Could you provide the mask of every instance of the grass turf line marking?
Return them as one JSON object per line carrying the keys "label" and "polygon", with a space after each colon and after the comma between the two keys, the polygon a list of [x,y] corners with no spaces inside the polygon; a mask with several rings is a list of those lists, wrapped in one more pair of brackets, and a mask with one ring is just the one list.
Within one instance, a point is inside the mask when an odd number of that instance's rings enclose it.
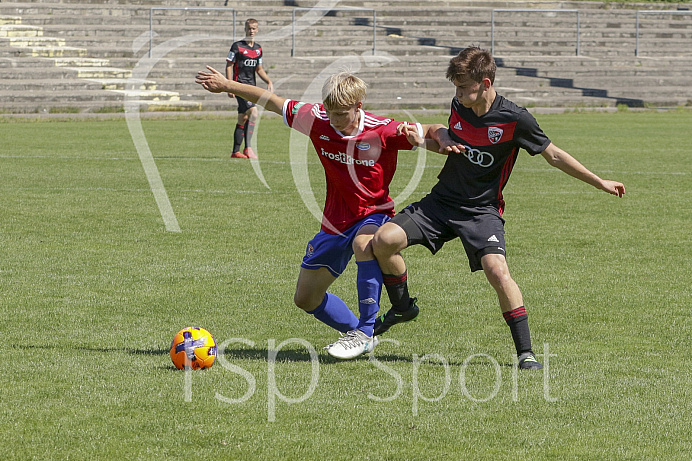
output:
{"label": "grass turf line marking", "polygon": [[126,110],[126,119],[129,130],[137,151],[146,176],[165,225],[166,230],[170,232],[181,232],[177,219],[157,168],[152,154],[143,131],[139,114],[139,108],[135,111]]}

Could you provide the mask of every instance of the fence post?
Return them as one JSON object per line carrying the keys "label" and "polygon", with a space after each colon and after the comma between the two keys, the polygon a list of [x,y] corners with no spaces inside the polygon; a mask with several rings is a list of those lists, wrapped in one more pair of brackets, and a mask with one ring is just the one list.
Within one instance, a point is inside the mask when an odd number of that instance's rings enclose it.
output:
{"label": "fence post", "polygon": [[148,57],[150,58],[152,57],[153,37],[153,8],[150,9],[149,22],[149,30],[150,34]]}
{"label": "fence post", "polygon": [[377,11],[373,10],[373,56],[376,55],[376,33],[377,21],[376,12]]}
{"label": "fence post", "polygon": [[291,53],[291,57],[295,57],[295,35],[296,31],[295,20],[295,14],[296,10],[294,9],[292,12],[292,40]]}
{"label": "fence post", "polygon": [[580,57],[580,14],[579,10],[576,11],[577,17],[577,40],[576,55]]}
{"label": "fence post", "polygon": [[636,14],[636,24],[635,43],[635,57],[639,57],[639,11],[637,11]]}
{"label": "fence post", "polygon": [[494,20],[495,10],[492,10],[491,13],[491,56],[495,56],[494,48],[495,42],[495,25]]}

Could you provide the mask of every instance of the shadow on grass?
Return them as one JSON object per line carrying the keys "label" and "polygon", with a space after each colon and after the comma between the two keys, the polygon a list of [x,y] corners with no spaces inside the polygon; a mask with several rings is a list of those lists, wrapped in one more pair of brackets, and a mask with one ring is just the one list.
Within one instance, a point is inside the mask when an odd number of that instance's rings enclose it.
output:
{"label": "shadow on grass", "polygon": [[[410,364],[417,361],[426,366],[477,367],[492,367],[496,364],[504,368],[515,367],[514,363],[491,361],[484,357],[475,357],[470,360],[447,360],[443,362],[434,358],[429,360],[421,361],[419,360],[426,355],[416,355],[406,356],[398,354],[384,353],[374,353],[373,358],[382,363],[394,363],[398,362]],[[234,360],[268,361],[270,352],[267,347],[249,347],[247,348],[228,348],[218,352],[223,353],[226,360]],[[118,348],[101,348],[81,346],[71,348],[80,351],[96,353],[124,353],[134,355],[157,356],[165,356],[169,355],[169,350],[152,348],[146,349]],[[301,362],[309,362],[313,360],[308,350],[301,348],[283,348],[275,355],[275,361],[280,363]],[[333,357],[323,350],[316,350],[320,364],[338,364],[347,362],[370,361],[370,355],[363,355],[352,360],[340,360]],[[65,347],[56,345],[49,345],[11,344],[12,348],[27,350],[54,350],[65,349]],[[170,370],[177,370],[171,364]]]}
{"label": "shadow on grass", "polygon": [[[227,348],[223,351],[224,355],[227,360],[231,360],[234,358],[242,360],[253,360],[268,361],[270,352],[268,348],[264,347],[256,347],[254,348],[237,348],[233,349]],[[275,361],[280,363],[285,362],[309,362],[313,360],[308,350],[299,348],[294,349],[286,348],[282,348],[276,355]],[[320,349],[316,350],[318,359],[323,364],[336,364],[345,362],[329,355],[326,351]],[[399,356],[392,356],[391,361],[410,361],[410,358]],[[368,360],[368,355],[363,355],[347,362]]]}
{"label": "shadow on grass", "polygon": [[[410,364],[417,360],[423,365],[428,366],[475,367],[493,367],[497,364],[501,367],[515,367],[514,363],[508,362],[491,361],[483,357],[475,357],[470,360],[447,360],[446,363],[439,360],[427,360],[420,362],[421,356],[417,356],[414,361],[414,355],[408,356],[389,353],[374,353],[373,358],[382,363],[394,363],[398,362]],[[269,353],[268,348],[256,347],[254,348],[245,348],[225,349],[224,356],[227,360],[237,359],[242,360],[253,360],[268,361]],[[310,362],[312,359],[309,352],[304,349],[281,349],[276,356],[276,362]],[[346,362],[370,361],[370,354],[364,355],[351,360],[340,360],[331,356],[325,351],[320,350],[316,353],[321,364],[338,364]]]}
{"label": "shadow on grass", "polygon": [[150,355],[154,356],[169,355],[169,349],[154,349],[156,348],[146,349],[118,348],[102,348],[82,346],[74,346],[72,347],[60,345],[42,345],[20,344],[13,344],[9,346],[16,349],[31,350],[64,350],[69,349],[86,352],[107,353],[128,353],[134,355]]}

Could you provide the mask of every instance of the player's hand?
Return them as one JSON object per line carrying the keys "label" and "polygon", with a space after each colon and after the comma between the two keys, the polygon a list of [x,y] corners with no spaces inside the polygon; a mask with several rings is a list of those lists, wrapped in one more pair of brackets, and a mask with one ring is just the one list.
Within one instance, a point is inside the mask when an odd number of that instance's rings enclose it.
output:
{"label": "player's hand", "polygon": [[447,145],[440,145],[439,153],[448,155],[449,154],[454,153],[458,154],[464,152],[465,150],[465,146],[461,144],[459,144],[452,142],[451,144]]}
{"label": "player's hand", "polygon": [[433,139],[438,142],[439,146],[440,146],[439,153],[447,155],[454,153],[461,153],[465,151],[465,145],[458,143],[451,138],[447,130],[448,129],[437,129],[433,134]]}
{"label": "player's hand", "polygon": [[270,93],[274,93],[274,86],[272,82],[270,82],[269,84],[268,82],[267,88]]}
{"label": "player's hand", "polygon": [[417,126],[409,124],[405,122],[397,126],[397,134],[401,135],[401,134],[405,135],[410,144],[414,146],[420,146],[424,144],[425,140],[419,134]]}
{"label": "player's hand", "polygon": [[228,79],[211,66],[206,66],[209,72],[203,71],[198,72],[195,82],[201,85],[206,90],[215,93],[219,93],[227,91],[227,87]]}
{"label": "player's hand", "polygon": [[621,197],[625,194],[625,188],[624,184],[616,181],[604,180],[601,186],[602,190],[616,196]]}
{"label": "player's hand", "polygon": [[231,93],[228,93],[229,98],[235,98],[235,94]]}

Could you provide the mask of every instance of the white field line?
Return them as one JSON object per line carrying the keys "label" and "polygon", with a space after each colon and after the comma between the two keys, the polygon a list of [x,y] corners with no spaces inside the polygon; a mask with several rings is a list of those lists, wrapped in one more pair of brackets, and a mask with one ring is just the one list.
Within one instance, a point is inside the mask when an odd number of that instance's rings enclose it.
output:
{"label": "white field line", "polygon": [[[112,161],[133,161],[137,159],[130,157],[98,157],[86,158],[82,156],[42,155],[4,155],[0,154],[0,159],[46,159],[75,160],[81,162],[88,161],[92,162],[109,160]],[[679,171],[663,171],[659,172],[653,171],[601,170],[597,169],[592,170],[600,174],[617,175],[660,175],[685,176],[692,173]],[[194,157],[174,157],[158,156],[157,160],[162,161],[201,162],[216,162],[220,163],[237,162],[240,164],[246,160],[230,160],[226,158]],[[553,173],[559,173],[560,171],[551,167],[543,168],[535,168],[515,167],[512,172]],[[260,163],[279,165],[295,165],[299,164],[316,165],[320,165],[319,161],[298,162],[265,160],[260,159],[256,161]],[[419,164],[410,163],[401,159],[397,162],[399,167],[416,167],[420,168]],[[424,168],[429,169],[441,169],[443,165],[425,165]]]}
{"label": "white field line", "polygon": [[181,230],[167,193],[150,149],[146,140],[139,117],[138,106],[136,112],[126,104],[126,118],[129,130],[137,151],[146,176],[163,220],[166,230],[170,232],[181,232]]}

